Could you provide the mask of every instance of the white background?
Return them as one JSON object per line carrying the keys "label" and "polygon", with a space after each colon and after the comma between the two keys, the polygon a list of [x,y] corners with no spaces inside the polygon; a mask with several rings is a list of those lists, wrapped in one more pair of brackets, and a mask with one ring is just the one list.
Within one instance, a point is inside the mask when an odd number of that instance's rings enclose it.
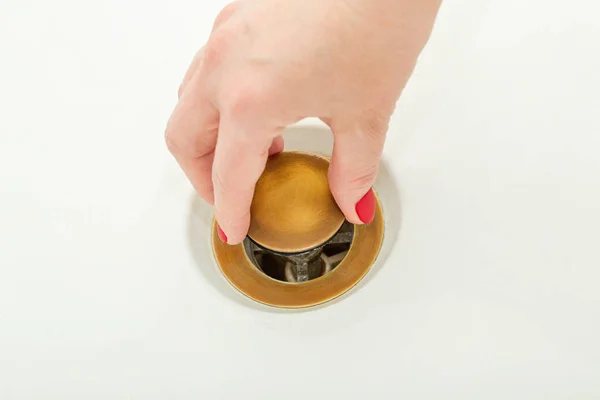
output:
{"label": "white background", "polygon": [[597,1],[503,0],[449,0],[443,5],[433,36],[394,116],[386,149],[387,162],[400,191],[401,227],[385,264],[360,290],[328,307],[304,313],[274,313],[232,300],[199,270],[213,262],[193,255],[193,237],[206,237],[208,231],[194,231],[193,192],[163,146],[163,128],[176,99],[178,85],[195,51],[203,44],[224,1],[150,1],[0,0],[0,399],[305,399],[362,398],[585,399],[600,398],[600,121],[600,6]]}

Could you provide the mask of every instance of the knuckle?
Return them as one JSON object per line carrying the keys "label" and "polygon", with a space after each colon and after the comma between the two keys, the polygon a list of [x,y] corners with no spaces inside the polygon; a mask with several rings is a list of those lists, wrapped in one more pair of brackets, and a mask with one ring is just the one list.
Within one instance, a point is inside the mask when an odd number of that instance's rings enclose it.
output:
{"label": "knuckle", "polygon": [[203,50],[203,67],[208,69],[215,68],[221,61],[225,52],[230,48],[231,43],[234,38],[234,34],[230,30],[224,29],[220,29],[211,35]]}
{"label": "knuckle", "polygon": [[365,119],[361,125],[361,131],[368,139],[380,141],[383,140],[387,132],[389,125],[389,118],[380,115],[376,115],[369,118]]}
{"label": "knuckle", "polygon": [[173,130],[169,128],[167,128],[164,136],[165,144],[170,153],[174,154],[180,154],[181,152],[181,147],[174,135]]}
{"label": "knuckle", "polygon": [[178,100],[183,96],[185,89],[187,85],[184,83],[182,83],[179,87],[177,92]]}
{"label": "knuckle", "polygon": [[356,189],[362,189],[371,186],[375,179],[377,175],[377,169],[378,169],[376,165],[371,165],[358,171],[353,175],[349,182],[351,188]]}
{"label": "knuckle", "polygon": [[167,129],[165,136],[165,143],[167,148],[171,154],[191,158],[201,158],[210,154],[214,151],[214,147],[202,137],[199,134],[188,139],[183,139],[175,135],[171,129]]}
{"label": "knuckle", "polygon": [[376,178],[378,170],[378,165],[374,164],[370,164],[363,167],[358,167],[354,165],[342,166],[337,171],[332,169],[331,174],[334,179],[330,179],[332,191],[352,197],[356,194],[371,186]]}
{"label": "knuckle", "polygon": [[219,26],[229,19],[238,9],[239,5],[237,1],[233,1],[225,6],[219,13],[216,18],[214,22],[214,27],[218,27]]}
{"label": "knuckle", "polygon": [[204,52],[203,67],[207,69],[213,67],[218,64],[221,51],[220,46],[220,42],[213,38],[212,37],[205,46]]}
{"label": "knuckle", "polygon": [[269,108],[273,95],[266,85],[265,85],[256,80],[256,82],[238,87],[235,91],[229,91],[229,93],[235,93],[226,102],[226,107],[230,115],[234,118],[240,120],[246,120],[259,114],[262,114],[265,110]]}
{"label": "knuckle", "polygon": [[227,180],[223,175],[223,174],[220,169],[214,167],[213,171],[212,178],[214,190],[220,194],[227,193],[228,185],[229,187]]}
{"label": "knuckle", "polygon": [[219,209],[216,216],[219,224],[228,228],[228,232],[232,235],[231,239],[235,236],[237,232],[244,232],[247,227],[247,222],[250,218],[250,209],[238,209],[236,213],[228,209]]}

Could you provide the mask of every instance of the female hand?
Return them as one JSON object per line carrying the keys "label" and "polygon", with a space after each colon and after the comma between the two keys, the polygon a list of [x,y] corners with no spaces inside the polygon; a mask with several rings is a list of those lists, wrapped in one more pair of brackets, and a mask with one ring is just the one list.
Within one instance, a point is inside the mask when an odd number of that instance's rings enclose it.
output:
{"label": "female hand", "polygon": [[250,207],[256,182],[263,171],[268,155],[283,150],[282,129],[306,117],[319,117],[330,126],[334,135],[334,145],[329,174],[330,188],[335,199],[348,221],[357,224],[370,222],[374,214],[372,185],[376,177],[390,116],[423,47],[427,41],[441,0],[241,0],[227,6],[216,19],[210,38],[191,63],[179,90],[179,101],[166,127],[166,144],[197,191],[207,202],[214,204],[221,239],[230,244],[240,244],[247,234],[250,220]]}

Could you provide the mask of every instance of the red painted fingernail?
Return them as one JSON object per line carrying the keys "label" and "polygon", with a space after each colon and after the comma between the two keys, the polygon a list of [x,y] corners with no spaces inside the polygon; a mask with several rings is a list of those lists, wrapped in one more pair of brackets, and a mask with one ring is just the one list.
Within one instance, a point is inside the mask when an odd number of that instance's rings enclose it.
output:
{"label": "red painted fingernail", "polygon": [[220,239],[223,243],[227,243],[227,237],[225,233],[223,231],[219,225],[217,225],[218,231],[218,235]]}
{"label": "red painted fingernail", "polygon": [[362,198],[356,205],[355,209],[358,216],[363,223],[368,224],[372,222],[374,218],[375,214],[376,204],[374,192],[373,192],[372,187]]}

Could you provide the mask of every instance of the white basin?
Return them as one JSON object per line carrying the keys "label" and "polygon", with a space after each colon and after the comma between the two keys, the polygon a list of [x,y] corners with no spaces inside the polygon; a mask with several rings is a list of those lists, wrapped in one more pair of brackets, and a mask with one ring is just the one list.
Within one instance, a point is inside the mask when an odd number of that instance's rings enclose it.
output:
{"label": "white basin", "polygon": [[[163,129],[175,101],[177,87],[190,59],[209,34],[212,21],[226,1],[146,1],[4,0],[0,5],[0,399],[335,399],[339,398],[414,399],[465,398],[482,399],[600,398],[600,250],[600,124],[597,114],[600,107],[600,4],[594,0],[558,1],[475,0],[447,1],[442,7],[434,34],[397,108],[389,131],[383,171],[377,182],[388,224],[384,247],[376,265],[356,289],[332,303],[309,311],[287,312],[257,305],[235,291],[223,280],[212,260],[208,237],[211,212],[198,199],[164,146]],[[326,150],[331,137],[314,133],[323,128],[310,119],[293,128],[307,133],[288,136],[288,149],[316,146]]]}

